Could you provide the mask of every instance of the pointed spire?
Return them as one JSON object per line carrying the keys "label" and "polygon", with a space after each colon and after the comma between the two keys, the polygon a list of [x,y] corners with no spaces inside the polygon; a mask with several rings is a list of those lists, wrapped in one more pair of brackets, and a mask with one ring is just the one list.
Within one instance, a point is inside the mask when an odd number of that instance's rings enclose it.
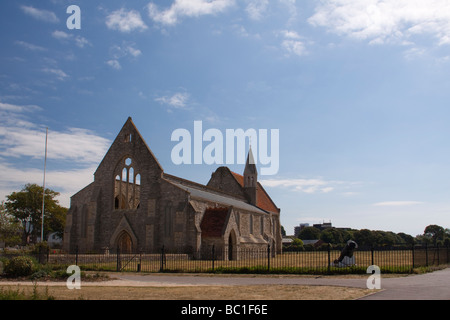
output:
{"label": "pointed spire", "polygon": [[252,151],[251,146],[250,146],[244,171],[244,191],[248,199],[249,203],[256,205],[257,201],[257,170],[254,158]]}
{"label": "pointed spire", "polygon": [[257,171],[255,162],[251,147],[250,145],[245,168],[244,173],[244,174],[249,173],[253,174],[257,174]]}

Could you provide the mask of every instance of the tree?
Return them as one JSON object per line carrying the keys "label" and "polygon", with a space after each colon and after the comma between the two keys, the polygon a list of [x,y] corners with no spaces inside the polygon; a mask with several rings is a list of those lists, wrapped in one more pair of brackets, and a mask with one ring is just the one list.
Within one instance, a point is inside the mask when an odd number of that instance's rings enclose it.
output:
{"label": "tree", "polygon": [[[32,242],[36,242],[37,238],[41,234],[43,188],[36,184],[27,184],[20,192],[14,192],[7,196],[7,200],[5,206],[8,213],[21,223],[22,227],[22,242],[24,245]],[[64,229],[65,217],[67,209],[60,206],[58,201],[54,199],[60,194],[50,189],[45,189],[44,209],[45,213],[44,218],[44,240],[51,232],[56,232],[62,235]]]}
{"label": "tree", "polygon": [[450,247],[450,229],[448,228],[447,227],[444,231],[444,245],[448,247],[449,245]]}
{"label": "tree", "polygon": [[8,246],[12,246],[16,245],[20,243],[21,226],[18,222],[14,221],[14,218],[8,214],[4,205],[4,202],[0,202],[0,242],[4,242]]}
{"label": "tree", "polygon": [[373,232],[367,229],[360,229],[362,230],[355,231],[354,234],[355,241],[358,245],[363,246],[371,246],[376,244],[376,238],[373,233]]}
{"label": "tree", "polygon": [[320,230],[314,227],[304,227],[299,233],[298,238],[302,240],[315,240],[320,238]]}
{"label": "tree", "polygon": [[424,236],[428,238],[431,238],[433,244],[436,246],[438,240],[444,240],[445,230],[444,228],[438,225],[429,225],[425,228],[424,232]]}
{"label": "tree", "polygon": [[321,232],[320,239],[327,243],[335,244],[339,244],[344,242],[343,237],[340,231],[334,228],[327,228]]}
{"label": "tree", "polygon": [[414,244],[414,237],[413,237],[410,235],[406,234],[402,232],[398,233],[397,235],[403,240],[401,241],[407,244]]}
{"label": "tree", "polygon": [[284,238],[286,236],[286,232],[283,226],[281,226],[281,234]]}

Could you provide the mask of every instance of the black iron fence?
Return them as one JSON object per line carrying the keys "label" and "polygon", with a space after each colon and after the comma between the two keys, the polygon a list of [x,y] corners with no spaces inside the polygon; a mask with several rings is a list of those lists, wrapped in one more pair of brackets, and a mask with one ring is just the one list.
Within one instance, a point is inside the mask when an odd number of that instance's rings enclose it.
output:
{"label": "black iron fence", "polygon": [[306,251],[302,250],[287,250],[280,254],[275,254],[270,246],[260,249],[248,249],[242,248],[230,251],[212,246],[199,251],[167,249],[163,247],[155,253],[126,253],[116,250],[112,253],[97,254],[89,253],[54,253],[50,250],[38,253],[36,257],[42,263],[57,266],[79,265],[83,270],[151,272],[195,272],[258,273],[295,273],[299,274],[318,273],[365,273],[368,266],[377,265],[383,273],[409,273],[415,268],[446,264],[450,264],[450,248],[446,246],[425,246],[366,248],[358,248],[354,253],[354,260],[351,265],[345,266],[335,262],[341,254],[341,248],[324,247],[319,250]]}

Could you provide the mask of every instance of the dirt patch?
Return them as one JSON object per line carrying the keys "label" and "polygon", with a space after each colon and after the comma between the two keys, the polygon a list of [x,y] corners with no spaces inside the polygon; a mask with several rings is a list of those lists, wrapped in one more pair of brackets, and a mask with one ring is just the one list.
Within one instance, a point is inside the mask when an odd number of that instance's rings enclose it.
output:
{"label": "dirt patch", "polygon": [[[323,286],[279,285],[224,286],[194,286],[172,287],[117,287],[89,286],[83,287],[79,290],[70,290],[63,286],[49,286],[41,285],[36,289],[44,292],[58,300],[75,300],[79,299],[88,300],[349,300],[358,298],[374,292],[367,289],[341,287]],[[28,292],[33,290],[33,286],[19,285],[10,289],[14,289],[18,288],[22,291]]]}

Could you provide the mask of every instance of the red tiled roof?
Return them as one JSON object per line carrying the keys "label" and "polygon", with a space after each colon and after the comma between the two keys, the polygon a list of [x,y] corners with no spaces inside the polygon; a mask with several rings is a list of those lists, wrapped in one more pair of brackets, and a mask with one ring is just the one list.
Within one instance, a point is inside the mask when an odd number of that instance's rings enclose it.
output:
{"label": "red tiled roof", "polygon": [[202,237],[221,237],[224,230],[224,226],[225,226],[228,214],[229,208],[218,207],[220,208],[207,208],[205,211],[200,227],[202,231]]}
{"label": "red tiled roof", "polygon": [[[257,200],[257,207],[258,207],[264,210],[276,213],[278,212],[278,209],[264,189],[260,183],[258,181]],[[243,176],[234,172],[230,170],[233,176],[236,180],[241,186],[242,187],[244,187],[244,180]]]}

